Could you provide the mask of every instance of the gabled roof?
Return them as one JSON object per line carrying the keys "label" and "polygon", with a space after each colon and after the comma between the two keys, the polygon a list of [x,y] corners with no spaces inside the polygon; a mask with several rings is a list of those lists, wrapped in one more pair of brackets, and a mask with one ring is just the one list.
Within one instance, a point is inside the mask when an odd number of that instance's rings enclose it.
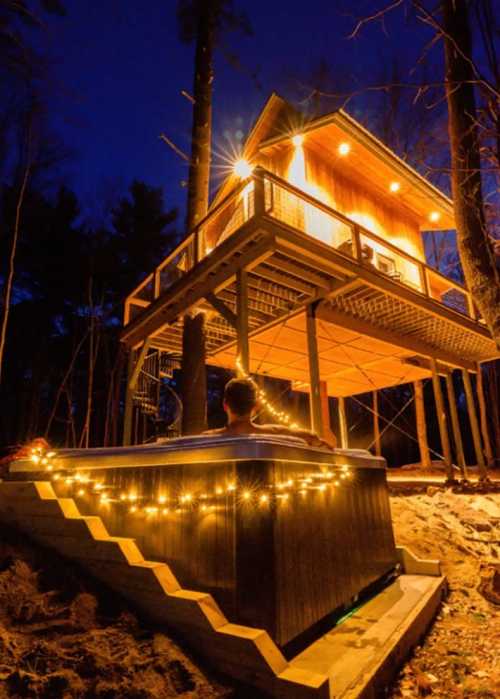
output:
{"label": "gabled roof", "polygon": [[[397,181],[400,185],[396,200],[416,217],[422,230],[455,228],[452,200],[404,161],[357,121],[343,110],[338,110],[329,114],[309,120],[284,99],[273,93],[268,100],[253,127],[243,147],[242,157],[249,161],[255,160],[260,152],[269,156],[278,149],[290,146],[290,137],[296,132],[305,136],[305,145],[334,161],[338,161],[338,144],[347,140],[352,148],[348,157],[342,159],[342,171],[382,197],[394,203],[395,195],[389,192],[390,182]],[[236,185],[239,179],[232,173],[224,181],[211,205],[217,205]],[[439,221],[434,223],[429,220],[429,214],[434,211],[439,213]]]}

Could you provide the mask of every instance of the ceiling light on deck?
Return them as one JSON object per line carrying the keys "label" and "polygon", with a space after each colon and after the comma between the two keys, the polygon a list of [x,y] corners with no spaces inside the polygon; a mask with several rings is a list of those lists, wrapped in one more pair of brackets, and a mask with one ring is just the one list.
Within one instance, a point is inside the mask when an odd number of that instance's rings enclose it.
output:
{"label": "ceiling light on deck", "polygon": [[302,134],[295,134],[292,138],[292,143],[295,147],[299,147],[303,144],[304,138]]}
{"label": "ceiling light on deck", "polygon": [[338,149],[338,153],[342,156],[346,156],[350,152],[351,148],[350,144],[346,142],[342,142],[339,146]]}
{"label": "ceiling light on deck", "polygon": [[238,159],[234,164],[233,168],[236,175],[242,179],[246,179],[251,176],[253,169],[249,162],[244,159]]}
{"label": "ceiling light on deck", "polygon": [[436,211],[434,211],[429,214],[429,219],[432,223],[436,223],[440,218],[440,213]]}
{"label": "ceiling light on deck", "polygon": [[396,193],[400,190],[401,186],[399,182],[395,181],[394,181],[390,183],[389,189],[391,193]]}

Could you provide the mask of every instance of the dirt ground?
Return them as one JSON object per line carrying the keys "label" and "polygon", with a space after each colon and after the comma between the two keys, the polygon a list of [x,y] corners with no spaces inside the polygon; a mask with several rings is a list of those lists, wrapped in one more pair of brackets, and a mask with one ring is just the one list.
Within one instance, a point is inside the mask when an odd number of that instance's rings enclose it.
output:
{"label": "dirt ground", "polygon": [[83,580],[77,569],[42,550],[28,544],[21,536],[0,526],[0,699],[24,697],[43,699],[167,699],[175,697],[185,699],[217,699],[229,696],[233,693],[209,677],[166,635],[147,629],[114,597],[101,588],[95,588],[88,579]]}
{"label": "dirt ground", "polygon": [[[147,628],[114,596],[84,577],[69,563],[30,544],[20,535],[0,526],[0,699],[27,697],[39,699],[212,699],[241,697],[243,691],[226,686],[200,669],[180,647],[163,633]],[[422,645],[405,666],[395,685],[388,693],[389,698],[430,696],[434,697],[483,699],[500,697],[500,547],[500,494],[458,494],[429,486],[425,493],[410,495],[392,495],[391,502],[397,542],[409,546],[418,556],[440,558],[450,585],[450,595]],[[254,698],[258,694],[251,691],[244,696]]]}
{"label": "dirt ground", "polygon": [[457,494],[447,490],[428,487],[426,494],[391,496],[391,503],[397,543],[408,545],[419,557],[437,558],[441,560],[444,574],[448,577],[450,593],[429,633],[412,658],[406,664],[389,696],[394,698],[428,696],[455,699],[492,699],[500,696],[500,494]]}

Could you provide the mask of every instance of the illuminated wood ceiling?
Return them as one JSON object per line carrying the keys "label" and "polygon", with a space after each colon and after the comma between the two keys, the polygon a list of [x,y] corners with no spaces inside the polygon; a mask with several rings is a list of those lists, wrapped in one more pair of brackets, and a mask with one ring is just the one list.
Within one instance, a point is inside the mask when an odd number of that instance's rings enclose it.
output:
{"label": "illuminated wood ceiling", "polygon": [[[409,351],[383,341],[366,336],[326,321],[318,320],[317,325],[318,347],[321,379],[327,382],[329,396],[348,396],[430,377],[430,371],[404,362],[413,355]],[[295,381],[294,389],[309,391],[309,379],[305,314],[301,313],[288,319],[283,323],[267,329],[250,339],[250,372]],[[209,360],[211,364],[231,368],[235,366],[235,347],[214,354]]]}

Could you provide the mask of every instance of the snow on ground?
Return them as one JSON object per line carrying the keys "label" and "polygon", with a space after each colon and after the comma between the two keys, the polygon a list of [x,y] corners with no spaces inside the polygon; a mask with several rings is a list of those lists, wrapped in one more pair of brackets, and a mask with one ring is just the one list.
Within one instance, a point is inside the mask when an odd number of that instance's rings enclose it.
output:
{"label": "snow on ground", "polygon": [[450,593],[428,635],[405,666],[389,696],[393,698],[429,696],[450,699],[492,699],[500,696],[500,494],[463,494],[430,487],[425,494],[391,496],[391,505],[397,543],[407,545],[418,557],[439,558],[449,582]]}

